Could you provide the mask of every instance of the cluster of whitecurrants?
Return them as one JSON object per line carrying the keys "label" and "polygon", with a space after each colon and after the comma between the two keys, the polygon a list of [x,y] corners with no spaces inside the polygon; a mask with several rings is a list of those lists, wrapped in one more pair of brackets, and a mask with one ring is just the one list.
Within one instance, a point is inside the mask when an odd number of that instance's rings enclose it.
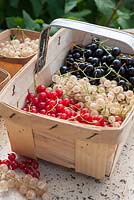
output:
{"label": "cluster of whitecurrants", "polygon": [[39,39],[37,39],[33,40],[27,37],[26,36],[22,42],[19,40],[18,39],[14,39],[0,43],[0,55],[3,56],[13,58],[21,58],[30,56],[36,54],[38,50]]}
{"label": "cluster of whitecurrants", "polygon": [[121,125],[117,121],[115,124],[115,116],[119,116],[122,120],[126,117],[129,112],[134,104],[134,95],[133,91],[129,90],[128,91],[124,91],[122,86],[117,86],[117,82],[113,80],[111,81],[107,79],[104,77],[100,78],[100,84],[98,85],[91,85],[88,78],[85,77],[81,79],[79,79],[75,76],[68,73],[67,74],[61,75],[56,74],[52,76],[53,86],[54,90],[58,88],[62,89],[64,97],[73,98],[78,101],[84,103],[84,107],[88,108],[89,109],[91,114],[94,115],[100,115],[100,114],[108,118],[108,121],[117,127]]}
{"label": "cluster of whitecurrants", "polygon": [[1,164],[0,167],[0,192],[7,192],[12,188],[16,188],[19,192],[21,194],[26,196],[26,199],[31,200],[33,200],[39,197],[43,200],[48,200],[50,199],[48,194],[46,193],[47,191],[47,184],[45,180],[40,180],[37,178],[33,177],[30,175],[29,174],[24,176],[24,177],[19,178],[16,173],[15,171],[9,169],[7,165],[5,164]]}

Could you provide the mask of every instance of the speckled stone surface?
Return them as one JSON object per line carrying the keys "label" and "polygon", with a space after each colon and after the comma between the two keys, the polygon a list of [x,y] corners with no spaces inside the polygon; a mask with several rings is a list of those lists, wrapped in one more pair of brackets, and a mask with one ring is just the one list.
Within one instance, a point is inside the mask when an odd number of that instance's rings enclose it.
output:
{"label": "speckled stone surface", "polygon": [[[106,178],[100,182],[90,177],[83,175],[74,173],[72,170],[46,162],[41,160],[39,161],[40,165],[41,177],[45,177],[48,183],[49,189],[49,193],[52,197],[49,199],[56,200],[134,200],[134,129],[132,129],[129,137],[124,147],[120,157],[113,173],[110,178]],[[6,130],[3,124],[3,120],[1,120],[0,125],[0,159],[6,159],[7,155],[11,150],[9,141]],[[12,190],[4,194],[0,194],[0,200],[24,200],[25,198],[21,196],[18,192]]]}

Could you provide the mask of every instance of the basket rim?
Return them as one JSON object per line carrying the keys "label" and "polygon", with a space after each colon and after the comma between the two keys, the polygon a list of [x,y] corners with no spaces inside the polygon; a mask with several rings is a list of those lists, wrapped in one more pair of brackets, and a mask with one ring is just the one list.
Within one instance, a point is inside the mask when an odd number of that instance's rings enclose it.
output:
{"label": "basket rim", "polygon": [[6,75],[6,76],[2,82],[0,82],[0,85],[4,84],[6,82],[11,79],[11,76],[9,72],[1,68],[0,69],[0,74],[2,71],[2,74]]}
{"label": "basket rim", "polygon": [[16,30],[14,31],[18,30],[16,31],[22,31],[22,30],[27,32],[31,32],[35,33],[40,34],[41,32],[28,29],[18,28],[10,28],[8,29],[3,30],[5,31],[0,32],[0,34],[11,30]]}
{"label": "basket rim", "polygon": [[30,55],[31,56],[17,58],[12,57],[8,57],[0,55],[0,58],[4,60],[3,61],[5,60],[6,62],[6,59],[11,60],[11,59],[23,61],[24,60],[25,62],[25,60],[34,56],[38,53],[37,51],[37,53]]}

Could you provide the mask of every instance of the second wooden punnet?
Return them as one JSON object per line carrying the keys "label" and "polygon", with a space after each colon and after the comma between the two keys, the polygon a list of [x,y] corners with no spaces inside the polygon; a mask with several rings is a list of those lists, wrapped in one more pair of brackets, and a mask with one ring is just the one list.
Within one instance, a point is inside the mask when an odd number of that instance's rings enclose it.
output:
{"label": "second wooden punnet", "polygon": [[61,29],[49,40],[47,49],[47,43],[50,27],[41,33],[39,54],[38,58],[36,56],[26,64],[19,74],[15,75],[13,78],[2,91],[0,95],[0,112],[4,119],[7,128],[12,150],[19,154],[34,158],[40,158],[66,167],[75,169],[75,171],[100,179],[104,178],[106,174],[108,177],[112,172],[120,154],[122,147],[126,141],[133,123],[134,114],[132,110],[119,128],[105,127],[97,127],[90,125],[75,123],[43,115],[28,113],[21,110],[22,105],[23,106],[27,90],[34,91],[34,76],[37,84],[45,84],[47,87],[51,82],[52,75],[58,70],[63,63],[67,53],[70,48],[70,44],[73,43],[85,45],[91,42],[93,37],[97,37],[103,40],[107,40],[107,44],[112,47],[116,45],[121,48],[122,52],[132,54],[134,54],[134,38],[130,35],[119,31],[115,31],[107,28],[89,24],[67,20],[59,19],[53,21],[51,25],[60,26],[65,27]]}

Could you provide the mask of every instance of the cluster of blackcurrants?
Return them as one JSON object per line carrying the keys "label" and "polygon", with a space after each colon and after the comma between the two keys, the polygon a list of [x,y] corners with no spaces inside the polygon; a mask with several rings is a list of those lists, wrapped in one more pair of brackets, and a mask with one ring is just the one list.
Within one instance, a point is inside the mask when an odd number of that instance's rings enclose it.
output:
{"label": "cluster of blackcurrants", "polygon": [[126,91],[129,89],[133,89],[134,83],[134,56],[133,58],[129,56],[121,54],[121,51],[119,47],[116,47],[110,48],[104,45],[103,42],[100,42],[99,39],[94,39],[92,43],[84,47],[77,45],[76,45],[71,49],[69,51],[65,60],[65,62],[63,66],[61,66],[60,71],[61,75],[69,72],[74,75],[78,78],[88,77],[91,84],[98,85],[100,77],[101,77],[105,76],[107,79],[112,80],[116,80],[119,86],[120,84],[124,89]]}

